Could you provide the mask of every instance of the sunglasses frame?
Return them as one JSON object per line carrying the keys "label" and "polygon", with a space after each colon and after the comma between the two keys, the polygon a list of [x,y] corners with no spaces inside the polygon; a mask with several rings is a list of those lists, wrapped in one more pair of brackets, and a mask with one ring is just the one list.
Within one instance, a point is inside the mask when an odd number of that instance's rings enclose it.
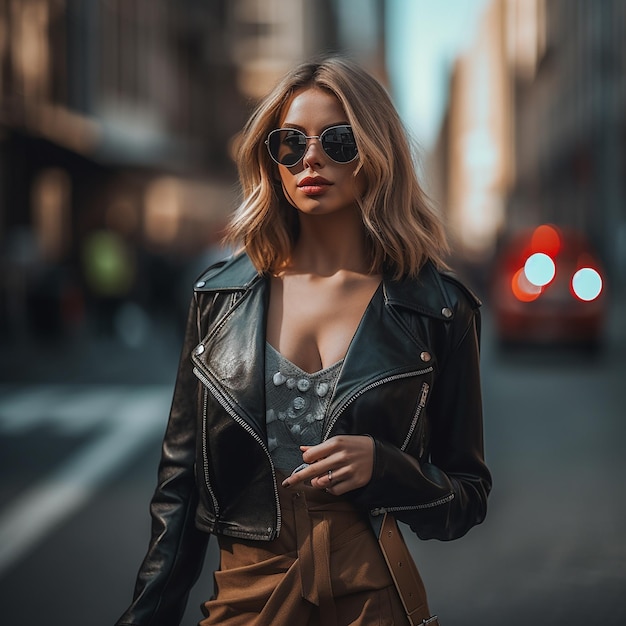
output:
{"label": "sunglasses frame", "polygon": [[354,138],[351,125],[347,124],[338,124],[325,129],[320,135],[307,136],[303,131],[295,128],[280,128],[272,130],[268,134],[267,138],[264,142],[266,146],[271,159],[277,164],[288,168],[292,168],[301,163],[307,151],[308,143],[305,143],[304,149],[302,155],[295,163],[288,165],[281,163],[272,155],[270,147],[270,137],[275,133],[283,131],[291,131],[301,134],[307,141],[310,139],[318,139],[325,155],[335,163],[340,164],[348,164],[358,158],[359,154],[358,148],[355,143],[356,154],[353,158],[347,161],[337,161],[328,153],[323,144],[322,137],[328,132],[338,128],[349,128]]}

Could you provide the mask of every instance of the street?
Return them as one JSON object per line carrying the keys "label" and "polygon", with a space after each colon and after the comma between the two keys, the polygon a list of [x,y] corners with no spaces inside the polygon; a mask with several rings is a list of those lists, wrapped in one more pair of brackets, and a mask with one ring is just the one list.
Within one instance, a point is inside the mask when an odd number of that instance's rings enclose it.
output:
{"label": "street", "polygon": [[[487,521],[463,538],[452,543],[422,542],[405,532],[429,592],[431,609],[439,615],[442,626],[519,626],[537,622],[545,626],[620,625],[626,624],[626,479],[624,386],[626,382],[626,337],[621,310],[613,309],[605,350],[596,355],[540,351],[503,354],[495,348],[486,307],[482,355],[486,451],[494,482]],[[0,611],[7,626],[33,626],[42,622],[56,626],[111,626],[130,601],[135,575],[149,538],[148,504],[155,482],[160,440],[165,423],[177,360],[176,338],[170,336],[159,352],[131,357],[109,345],[105,370],[101,352],[63,376],[69,360],[36,365],[32,380],[20,382],[16,375],[0,385]],[[198,606],[211,595],[217,547],[212,541],[203,576],[192,592],[183,624],[193,626],[202,618]],[[143,358],[161,365],[148,371],[140,366]]]}

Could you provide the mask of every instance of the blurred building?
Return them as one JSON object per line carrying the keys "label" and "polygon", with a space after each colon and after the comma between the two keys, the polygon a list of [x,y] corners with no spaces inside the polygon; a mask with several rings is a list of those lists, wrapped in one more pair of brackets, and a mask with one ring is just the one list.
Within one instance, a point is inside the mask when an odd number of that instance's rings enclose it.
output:
{"label": "blurred building", "polygon": [[447,219],[460,260],[483,263],[489,261],[501,235],[544,222],[570,226],[586,233],[601,255],[610,275],[623,284],[626,280],[626,37],[626,4],[620,0],[493,0],[486,10],[476,39],[457,61],[452,74],[448,110],[430,162],[435,182],[434,195],[447,209]]}
{"label": "blurred building", "polygon": [[575,0],[517,0],[511,3],[512,76],[515,96],[516,182],[509,200],[507,216],[512,228],[544,221],[571,226],[586,233],[600,254],[613,281],[623,285],[626,281],[626,109],[626,4],[621,0]]}
{"label": "blurred building", "polygon": [[[130,298],[145,308],[176,299],[182,271],[207,256],[236,201],[232,143],[256,100],[293,64],[320,52],[336,51],[350,54],[378,73],[383,73],[382,0],[320,0],[314,3],[297,0],[11,0],[0,0],[0,323],[6,333],[27,332],[34,326],[52,334],[81,320],[92,302],[99,311],[111,310]],[[368,37],[357,36],[365,27]]]}
{"label": "blurred building", "polygon": [[237,25],[237,32],[233,44],[233,56],[238,69],[238,84],[241,92],[252,98],[260,97],[287,71],[296,63],[321,53],[334,51],[350,55],[385,80],[384,45],[384,0],[318,0],[312,3],[301,0],[236,0],[231,3],[234,21]]}
{"label": "blurred building", "polygon": [[444,175],[439,174],[439,197],[445,202],[447,223],[456,253],[460,259],[469,263],[479,263],[491,254],[497,237],[504,224],[506,198],[512,183],[513,173],[512,108],[511,91],[506,56],[506,1],[498,0],[488,6],[482,18],[474,43],[457,59],[452,72],[449,93],[449,106],[443,123],[435,153],[439,163],[446,171]]}

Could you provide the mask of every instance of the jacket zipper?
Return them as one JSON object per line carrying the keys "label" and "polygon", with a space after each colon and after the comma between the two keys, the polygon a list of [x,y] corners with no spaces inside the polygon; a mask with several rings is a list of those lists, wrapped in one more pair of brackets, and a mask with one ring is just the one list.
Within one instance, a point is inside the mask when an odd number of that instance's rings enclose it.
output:
{"label": "jacket zipper", "polygon": [[420,510],[432,508],[445,504],[453,500],[456,495],[452,492],[447,495],[434,501],[427,503],[416,505],[389,507],[381,507],[373,509],[371,512],[372,516],[377,516],[389,512],[389,513],[414,510]]}
{"label": "jacket zipper", "polygon": [[340,409],[329,423],[322,439],[323,442],[328,438],[335,424],[341,415],[348,407],[351,404],[364,393],[383,384],[396,380],[425,374],[433,371],[433,367],[431,366],[424,369],[386,377],[370,384],[364,387],[352,396],[349,399]]}
{"label": "jacket zipper", "polygon": [[[327,439],[332,429],[339,418],[349,405],[356,400],[359,396],[368,391],[381,385],[392,381],[409,377],[422,375],[434,371],[432,366],[425,369],[387,377],[366,386],[361,389],[350,398],[341,408],[329,424],[323,438],[323,442]],[[432,502],[417,505],[390,507],[380,507],[372,510],[371,515],[379,515],[389,512],[393,512],[428,509],[447,503],[454,499],[455,495],[453,492]],[[429,387],[427,383],[423,384],[420,400],[408,435],[405,441],[407,443],[416,425],[422,410],[426,403],[427,395]]]}
{"label": "jacket zipper", "polygon": [[430,387],[428,383],[424,382],[422,386],[420,399],[417,407],[410,427],[404,442],[400,448],[404,452],[406,448],[418,423],[421,413],[426,404],[428,394]]}
{"label": "jacket zipper", "polygon": [[205,483],[212,499],[215,512],[216,520],[219,516],[219,503],[211,486],[208,467],[207,435],[206,427],[207,417],[207,411],[208,391],[206,385],[203,391],[203,424],[202,428],[203,434],[203,440],[202,444],[204,465],[204,471]]}
{"label": "jacket zipper", "polygon": [[[223,396],[217,387],[211,383],[201,370],[197,366],[192,369],[194,373],[212,393],[213,395],[227,412],[261,447],[267,456],[271,467],[277,516],[277,523],[275,531],[272,532],[271,537],[272,539],[279,535],[282,522],[282,516],[281,512],[274,465],[269,451],[263,440],[256,432],[232,407],[228,401],[223,398]],[[203,445],[206,446],[206,416],[204,416],[203,434],[204,440]]]}

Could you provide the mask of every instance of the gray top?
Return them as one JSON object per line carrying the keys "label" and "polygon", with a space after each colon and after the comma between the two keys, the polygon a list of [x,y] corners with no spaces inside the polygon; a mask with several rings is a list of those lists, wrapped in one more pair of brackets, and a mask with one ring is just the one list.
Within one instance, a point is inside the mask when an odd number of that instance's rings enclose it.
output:
{"label": "gray top", "polygon": [[306,372],[280,354],[272,345],[266,342],[265,371],[266,393],[266,419],[269,450],[276,467],[289,475],[302,461],[301,445],[315,445],[321,442],[326,412],[344,359],[326,368],[311,374]]}

